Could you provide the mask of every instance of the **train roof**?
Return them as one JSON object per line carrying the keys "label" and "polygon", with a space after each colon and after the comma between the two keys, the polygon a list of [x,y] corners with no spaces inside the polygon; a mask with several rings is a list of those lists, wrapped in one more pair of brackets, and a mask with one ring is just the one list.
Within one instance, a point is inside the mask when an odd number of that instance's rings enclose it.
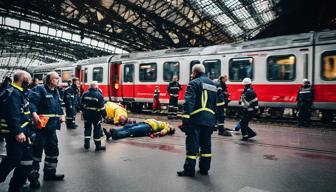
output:
{"label": "train roof", "polygon": [[76,66],[80,66],[89,65],[100,63],[108,63],[113,56],[114,55],[108,55],[110,56],[106,56],[91,58],[77,61],[74,65]]}
{"label": "train roof", "polygon": [[56,63],[51,63],[44,65],[34,66],[30,67],[30,69],[29,70],[33,72],[41,71],[41,72],[45,71],[49,71],[57,69],[57,68],[72,67],[74,63],[72,62],[54,62]]}
{"label": "train roof", "polygon": [[319,44],[326,43],[326,41],[330,42],[336,43],[336,31],[323,31],[321,32],[313,32],[282,36],[274,37],[242,42],[229,44],[217,45],[205,47],[199,47],[191,48],[189,47],[173,49],[168,49],[151,51],[141,52],[136,52],[125,54],[120,55],[113,57],[113,60],[131,60],[151,58],[170,57],[178,56],[199,55],[223,54],[230,53],[251,51],[255,51],[277,49],[281,49],[293,47],[299,47],[310,46],[314,43]]}

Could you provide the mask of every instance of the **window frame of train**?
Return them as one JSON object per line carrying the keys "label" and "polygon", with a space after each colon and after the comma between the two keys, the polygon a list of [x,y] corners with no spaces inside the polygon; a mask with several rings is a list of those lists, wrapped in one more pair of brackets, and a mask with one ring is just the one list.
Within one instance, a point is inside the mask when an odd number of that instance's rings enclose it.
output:
{"label": "window frame of train", "polygon": [[92,70],[92,81],[97,81],[98,83],[102,83],[103,81],[103,69],[104,71],[103,67],[94,67]]}
{"label": "window frame of train", "polygon": [[[296,64],[297,59],[295,55],[293,54],[286,54],[282,55],[272,55],[267,57],[266,62],[266,77],[268,81],[273,82],[288,82],[295,81],[296,77]],[[270,74],[270,70],[276,68],[276,66],[279,66],[279,70],[281,66],[293,66],[290,70],[292,77],[290,78],[280,78],[281,74],[280,70],[277,71],[278,73],[279,78],[276,79],[272,78],[274,79],[269,78],[272,76],[276,76],[274,72],[271,76]],[[294,59],[293,63],[286,63],[286,57],[288,61],[287,62],[291,60],[290,57],[294,57]],[[285,63],[280,64],[278,63],[281,59],[285,60],[283,62]],[[285,72],[283,76],[287,76],[286,75],[287,70],[285,68]],[[270,63],[271,60],[275,60],[276,62],[274,63]],[[289,75],[288,75],[289,77],[291,76]],[[274,65],[272,66],[269,65]]]}
{"label": "window frame of train", "polygon": [[[70,70],[62,70],[61,73],[61,77],[62,83],[65,83],[69,81],[67,80],[71,80],[72,76],[71,72],[72,74],[72,71]],[[64,78],[69,77],[66,79]]]}
{"label": "window frame of train", "polygon": [[[205,68],[205,72],[206,76],[212,80],[217,79],[221,74],[221,60],[219,59],[206,59],[208,60],[203,60],[203,62],[202,62]],[[214,70],[214,75],[211,74],[212,72],[208,70],[210,69],[214,69],[215,71]],[[210,64],[208,63],[213,63],[214,66],[210,68],[209,66]]]}
{"label": "window frame of train", "polygon": [[[157,63],[153,62],[149,63],[143,63],[139,64],[139,81],[142,82],[156,82],[157,80]],[[145,79],[142,77],[146,77],[141,75],[142,73],[142,66],[146,66],[144,65],[151,65],[150,69],[151,68],[155,68],[154,69],[153,77],[149,79]],[[150,72],[144,72],[144,74],[148,73]]]}
{"label": "window frame of train", "polygon": [[192,67],[197,64],[201,64],[202,63],[198,60],[192,60],[190,63],[190,72],[189,77],[191,77],[192,71]]}
{"label": "window frame of train", "polygon": [[83,78],[84,83],[87,83],[88,81],[88,68],[86,68],[88,67],[84,68],[83,72],[84,70],[84,76],[83,74],[84,78],[83,76],[84,80]]}
{"label": "window frame of train", "polygon": [[[334,68],[336,67],[335,64],[336,66],[336,50],[329,50],[331,51],[326,51],[321,54],[321,59],[320,72],[320,76],[322,80],[327,81],[334,81],[336,80],[336,76],[334,77],[329,78],[325,76],[325,73],[323,73],[327,70],[324,70],[325,66],[324,68],[325,64],[324,61],[324,57],[328,57],[333,56],[333,60]],[[330,73],[332,74],[332,69],[331,69]],[[329,64],[330,66],[330,61],[328,62]],[[329,67],[332,68],[331,66]]]}
{"label": "window frame of train", "polygon": [[[134,64],[125,64],[123,70],[123,74],[124,72],[123,77],[123,82],[128,83],[134,83],[134,75],[135,69]],[[126,74],[127,73],[127,74],[132,73],[131,76],[131,80],[128,79],[130,78],[126,78]],[[126,67],[127,68],[131,71],[127,72],[126,73]],[[129,77],[128,75],[127,77]]]}
{"label": "window frame of train", "polygon": [[[252,57],[237,57],[235,58],[231,58],[229,61],[229,71],[228,69],[229,75],[228,74],[229,78],[229,81],[234,82],[241,82],[244,78],[248,77],[252,80],[254,80],[254,58]],[[249,62],[251,67],[251,73],[250,78],[247,74],[246,76],[241,78],[242,77],[240,77],[233,79],[232,77],[233,72],[232,71],[233,67],[232,66],[234,61],[235,63],[235,60],[243,61],[245,60],[249,60],[252,62]]]}
{"label": "window frame of train", "polygon": [[[176,75],[179,80],[180,78],[180,63],[177,61],[168,61],[163,63],[163,79],[165,82],[169,82],[172,81],[173,77]],[[172,65],[177,65],[177,67],[172,67]],[[168,71],[169,73],[173,72],[173,74],[167,74]],[[170,76],[171,77],[167,79],[166,77]],[[169,67],[166,67],[167,66]]]}
{"label": "window frame of train", "polygon": [[[35,75],[34,73],[34,78],[35,78],[40,79],[38,80],[42,82],[44,77],[43,73],[36,73]],[[41,78],[39,78],[39,77],[40,77]]]}

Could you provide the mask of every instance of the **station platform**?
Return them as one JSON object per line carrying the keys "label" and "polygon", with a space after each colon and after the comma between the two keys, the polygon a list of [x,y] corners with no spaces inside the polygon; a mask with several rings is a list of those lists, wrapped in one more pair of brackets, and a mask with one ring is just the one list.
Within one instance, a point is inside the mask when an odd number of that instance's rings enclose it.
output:
{"label": "station platform", "polygon": [[[58,133],[60,153],[57,171],[65,174],[65,180],[56,182],[45,182],[40,178],[41,188],[33,191],[64,192],[103,192],[107,191],[120,192],[157,192],[188,191],[201,192],[205,191],[222,192],[280,192],[291,191],[296,192],[305,191],[335,191],[336,185],[336,131],[332,129],[317,128],[313,127],[304,129],[287,126],[281,126],[251,122],[250,127],[257,131],[257,137],[249,142],[240,141],[240,135],[234,132],[232,137],[223,137],[214,132],[212,139],[213,158],[210,172],[208,176],[197,175],[193,178],[178,177],[175,172],[182,169],[185,157],[185,138],[184,133],[177,129],[176,134],[172,136],[168,136],[152,139],[148,137],[132,138],[106,142],[107,151],[95,152],[93,141],[91,141],[91,150],[85,151],[83,147],[84,133],[83,122],[78,115],[77,120],[79,128],[72,130],[66,129],[64,125]],[[130,115],[139,122],[147,118],[153,118],[149,115]],[[0,191],[7,191],[10,175],[4,184],[0,184]],[[225,127],[233,129],[237,122],[233,120],[228,120]],[[182,120],[169,120],[170,125],[177,126]],[[166,117],[160,115],[158,119],[168,121]],[[104,127],[111,127],[111,125],[104,125]]]}

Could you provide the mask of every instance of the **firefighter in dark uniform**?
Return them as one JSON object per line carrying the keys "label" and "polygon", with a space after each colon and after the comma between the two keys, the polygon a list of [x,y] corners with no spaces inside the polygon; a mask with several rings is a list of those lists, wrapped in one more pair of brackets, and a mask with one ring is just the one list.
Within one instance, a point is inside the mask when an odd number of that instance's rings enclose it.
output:
{"label": "firefighter in dark uniform", "polygon": [[242,139],[243,141],[247,141],[248,139],[253,137],[257,134],[248,126],[249,122],[257,113],[259,109],[258,103],[258,99],[256,94],[252,88],[251,86],[252,82],[250,78],[244,78],[242,84],[244,85],[244,89],[241,95],[239,103],[242,107],[242,117],[240,121],[241,131],[242,135]]}
{"label": "firefighter in dark uniform", "polygon": [[205,75],[205,69],[203,64],[195,64],[192,69],[193,79],[188,86],[185,95],[185,102],[183,106],[182,125],[181,130],[185,132],[186,136],[186,158],[183,170],[177,172],[177,176],[186,176],[193,177],[195,174],[195,170],[196,160],[198,156],[200,157],[199,166],[199,173],[203,175],[207,175],[210,168],[211,158],[211,135],[216,123],[215,112],[216,108],[217,92],[216,84]]}
{"label": "firefighter in dark uniform", "polygon": [[31,115],[29,109],[29,103],[25,92],[28,89],[30,77],[29,73],[19,70],[14,75],[14,83],[10,85],[7,89],[3,91],[1,96],[0,123],[0,130],[6,138],[6,144],[7,156],[1,161],[0,168],[0,183],[4,182],[9,173],[15,168],[12,178],[9,185],[9,191],[17,192],[21,190],[27,179],[33,163],[30,145],[31,141],[30,137],[32,133],[31,127]]}
{"label": "firefighter in dark uniform", "polygon": [[36,129],[36,139],[33,145],[33,168],[29,177],[30,183],[31,188],[38,188],[40,185],[38,178],[39,178],[39,163],[41,162],[43,149],[45,153],[44,172],[43,180],[64,180],[64,174],[56,174],[56,169],[58,161],[59,152],[58,143],[58,139],[56,134],[56,130],[59,130],[62,122],[64,122],[63,110],[61,105],[62,101],[57,88],[59,80],[59,75],[54,71],[47,74],[45,84],[35,87],[29,97],[30,104],[30,108],[35,124],[39,124],[43,118],[48,118],[46,125],[40,129]]}
{"label": "firefighter in dark uniform", "polygon": [[67,128],[72,129],[74,129],[78,127],[75,123],[76,111],[78,100],[79,93],[78,90],[78,84],[79,82],[77,78],[73,78],[72,80],[72,84],[69,85],[64,91],[64,95],[63,99],[65,104],[66,112],[66,124]]}
{"label": "firefighter in dark uniform", "polygon": [[90,146],[90,140],[91,136],[92,126],[93,124],[94,129],[93,133],[94,142],[96,146],[96,151],[103,150],[105,150],[105,146],[101,146],[101,140],[102,130],[101,123],[102,117],[105,118],[106,116],[106,112],[104,104],[104,99],[101,93],[98,88],[98,84],[96,81],[92,81],[94,82],[91,82],[89,90],[85,92],[82,96],[81,101],[84,120],[84,125],[85,129],[84,134],[85,139],[84,140],[84,148],[89,150]]}
{"label": "firefighter in dark uniform", "polygon": [[177,117],[178,109],[178,95],[180,90],[182,89],[180,84],[179,84],[177,80],[177,76],[173,76],[173,79],[169,84],[167,88],[167,93],[168,91],[170,98],[169,96],[168,114],[168,119],[172,119]]}
{"label": "firefighter in dark uniform", "polygon": [[298,126],[309,126],[310,124],[311,108],[314,98],[314,92],[309,80],[308,79],[304,79],[303,82],[303,86],[301,86],[298,92],[297,97],[297,103],[298,115],[298,119],[299,121]]}
{"label": "firefighter in dark uniform", "polygon": [[[5,77],[3,81],[0,86],[0,94],[1,96],[2,92],[8,88],[9,88],[10,84],[12,83],[12,79],[9,77]],[[4,136],[2,136],[1,132],[0,134],[0,142],[4,142]],[[0,106],[1,108],[5,108],[2,106]]]}
{"label": "firefighter in dark uniform", "polygon": [[232,135],[229,131],[225,129],[224,125],[225,115],[225,108],[227,107],[228,103],[228,95],[227,88],[225,82],[225,76],[220,76],[218,80],[219,80],[218,84],[217,85],[217,96],[216,113],[217,127],[218,131],[218,135],[225,136],[232,136]]}

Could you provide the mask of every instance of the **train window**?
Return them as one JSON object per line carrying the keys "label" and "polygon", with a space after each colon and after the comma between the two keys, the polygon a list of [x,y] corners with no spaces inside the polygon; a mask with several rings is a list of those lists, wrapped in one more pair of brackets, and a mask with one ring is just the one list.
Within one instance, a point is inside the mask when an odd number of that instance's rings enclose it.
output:
{"label": "train window", "polygon": [[125,65],[124,68],[124,82],[134,82],[134,65]]}
{"label": "train window", "polygon": [[283,81],[281,80],[287,81],[294,80],[296,76],[296,57],[293,55],[281,55],[277,56],[271,56],[267,58],[267,80],[272,81]]}
{"label": "train window", "polygon": [[192,67],[197,64],[200,64],[200,61],[196,60],[194,60],[190,62],[190,77],[192,73]]}
{"label": "train window", "polygon": [[93,69],[93,74],[92,78],[93,76],[93,81],[96,81],[100,83],[101,82],[103,82],[103,67],[96,67],[94,68]]}
{"label": "train window", "polygon": [[140,64],[139,67],[139,71],[140,75],[139,76],[139,80],[145,82],[155,82],[157,78],[157,64],[155,63],[147,63],[143,64]]}
{"label": "train window", "polygon": [[245,57],[243,58],[233,58],[229,60],[229,80],[233,82],[241,81],[245,78],[248,77],[252,79],[253,79],[253,65],[254,59],[251,57]]}
{"label": "train window", "polygon": [[61,78],[63,83],[64,83],[71,79],[71,71],[69,70],[63,70],[62,73]]}
{"label": "train window", "polygon": [[88,81],[88,68],[85,68],[84,71],[84,83],[87,83]]}
{"label": "train window", "polygon": [[40,81],[43,80],[43,74],[34,74],[34,78],[36,78],[40,80]]}
{"label": "train window", "polygon": [[336,80],[336,51],[327,51],[322,54],[321,69],[321,78],[324,80],[329,81]]}
{"label": "train window", "polygon": [[172,80],[173,76],[177,76],[179,80],[179,62],[165,62],[163,66],[163,74],[164,72],[163,77],[164,81],[166,81],[167,82]]}
{"label": "train window", "polygon": [[218,78],[220,76],[221,72],[221,63],[219,59],[215,59],[211,60],[207,60],[203,61],[203,64],[205,68],[205,72],[208,77],[213,80],[214,79]]}

